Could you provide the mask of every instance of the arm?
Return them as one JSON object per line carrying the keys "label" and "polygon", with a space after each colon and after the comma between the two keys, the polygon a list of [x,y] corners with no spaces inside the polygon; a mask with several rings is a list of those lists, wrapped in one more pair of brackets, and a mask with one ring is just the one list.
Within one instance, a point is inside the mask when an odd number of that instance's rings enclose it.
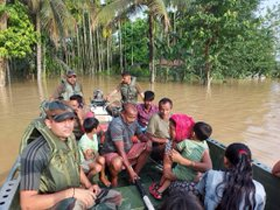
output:
{"label": "arm", "polygon": [[119,87],[118,89],[119,86],[110,93],[106,96],[106,100],[108,100],[109,101],[111,97],[115,94],[119,92]]}
{"label": "arm", "polygon": [[92,206],[94,203],[95,198],[96,198],[94,193],[88,190],[76,188],[71,188],[57,192],[49,194],[39,194],[38,191],[32,190],[22,190],[20,193],[20,204],[22,209],[29,209],[27,210],[36,209],[48,209],[54,206],[63,200],[69,198],[74,198],[81,201],[88,207]]}
{"label": "arm", "polygon": [[137,91],[137,92],[143,101],[144,98],[144,94],[142,90],[142,89],[138,83],[137,83],[135,87],[136,87]]}
{"label": "arm", "polygon": [[149,139],[153,142],[162,143],[167,143],[168,141],[168,139],[166,138],[160,138],[156,137],[152,134],[147,132],[146,134]]}
{"label": "arm", "polygon": [[22,209],[47,209],[52,207],[61,201],[65,199],[73,197],[74,193],[73,187],[69,189],[65,190],[56,193],[48,194],[38,194],[38,192],[34,190],[24,190],[20,192],[20,204]]}
{"label": "arm", "polygon": [[280,177],[280,161],[279,161],[273,166],[272,170],[272,174],[278,177]]}
{"label": "arm", "polygon": [[51,96],[50,95],[50,100],[54,100],[59,98],[59,95],[60,97],[63,92],[64,90],[64,85],[62,84],[60,84],[55,90]]}
{"label": "arm", "polygon": [[94,200],[98,194],[99,194],[101,190],[99,186],[97,184],[93,184],[89,181],[82,168],[81,166],[80,168],[80,179],[81,185],[82,183],[85,187],[87,189],[94,193],[95,197],[94,195]]}
{"label": "arm", "polygon": [[133,181],[138,178],[138,176],[135,172],[131,165],[130,166],[130,162],[129,162],[125,151],[124,150],[124,145],[123,141],[116,141],[114,142],[117,150],[118,154],[122,157],[124,166],[125,166],[130,177],[132,181]]}
{"label": "arm", "polygon": [[192,161],[188,159],[183,157],[179,152],[174,149],[173,148],[171,155],[171,157],[173,161],[185,166],[190,167],[191,167],[195,170],[201,172],[205,172],[212,168],[212,162],[210,157],[209,150],[208,149],[204,151],[202,158],[200,162]]}

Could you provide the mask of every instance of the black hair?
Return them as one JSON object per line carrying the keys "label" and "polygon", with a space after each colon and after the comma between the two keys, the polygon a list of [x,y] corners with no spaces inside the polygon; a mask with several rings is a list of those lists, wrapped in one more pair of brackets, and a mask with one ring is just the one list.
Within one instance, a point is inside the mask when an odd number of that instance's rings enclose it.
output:
{"label": "black hair", "polygon": [[83,107],[83,97],[80,95],[77,94],[75,95],[70,96],[70,101],[75,100],[78,102],[79,106]]}
{"label": "black hair", "polygon": [[199,122],[195,123],[195,124],[193,128],[193,132],[194,131],[196,136],[198,140],[202,141],[207,139],[211,136],[212,132],[212,127],[208,124],[204,122]]}
{"label": "black hair", "polygon": [[90,117],[91,118],[86,118],[84,121],[83,126],[86,133],[90,133],[93,129],[97,129],[97,128],[99,124],[99,122],[96,118]]}
{"label": "black hair", "polygon": [[125,71],[122,73],[121,74],[122,77],[127,76],[131,76],[131,74],[129,72]]}
{"label": "black hair", "polygon": [[167,98],[162,98],[159,102],[159,108],[162,104],[163,105],[167,103],[169,103],[172,109],[173,105],[173,103],[171,99]]}
{"label": "black hair", "polygon": [[178,190],[173,193],[169,194],[169,195],[164,201],[162,205],[159,210],[203,210],[203,208],[199,200],[192,192],[184,193],[179,190]]}
{"label": "black hair", "polygon": [[144,101],[153,101],[155,97],[155,95],[153,91],[148,91],[150,90],[144,92]]}
{"label": "black hair", "polygon": [[255,191],[256,191],[254,183],[253,183],[251,159],[251,152],[249,148],[245,144],[239,143],[233,143],[226,148],[225,155],[230,164],[230,168],[226,169],[223,181],[216,188],[216,194],[219,190],[224,189],[221,201],[217,208],[217,209],[230,210],[236,210],[240,209],[240,205],[244,200],[244,205],[241,209],[255,209],[256,202],[255,199]]}

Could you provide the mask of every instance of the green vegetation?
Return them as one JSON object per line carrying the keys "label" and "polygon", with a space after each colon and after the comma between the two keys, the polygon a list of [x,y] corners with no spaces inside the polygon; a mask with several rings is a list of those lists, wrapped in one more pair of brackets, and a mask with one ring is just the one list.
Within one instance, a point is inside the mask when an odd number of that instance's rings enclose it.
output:
{"label": "green vegetation", "polygon": [[[224,80],[228,78],[243,78],[259,76],[274,77],[280,77],[279,64],[276,60],[276,56],[279,51],[279,39],[280,5],[269,11],[265,18],[255,15],[261,0],[238,1],[234,0],[222,1],[218,0],[176,0],[172,1],[156,0],[141,0],[136,2],[131,0],[105,1],[102,6],[99,1],[84,0],[80,1],[68,0],[28,0],[25,7],[17,1],[6,4],[4,0],[0,5],[1,26],[0,39],[0,57],[5,59],[0,64],[9,59],[9,65],[14,72],[22,71],[23,65],[27,63],[27,68],[36,73],[38,81],[44,76],[60,74],[69,68],[75,69],[79,74],[88,75],[99,73],[112,74],[127,70],[138,76],[150,78],[151,83],[156,79],[161,80],[200,81],[209,85],[212,80]],[[143,17],[132,21],[130,17],[140,13],[144,13]],[[5,72],[5,65],[0,65],[0,80],[3,80],[1,73]],[[36,59],[30,55],[36,55]],[[20,69],[15,68],[20,65]]]}
{"label": "green vegetation", "polygon": [[9,27],[5,30],[0,30],[0,56],[8,58],[17,57],[21,58],[32,52],[32,46],[36,41],[36,35],[34,32],[34,28],[28,17],[26,8],[20,3],[16,1],[15,4],[0,8],[0,12],[2,15],[5,11],[9,17],[8,22]]}

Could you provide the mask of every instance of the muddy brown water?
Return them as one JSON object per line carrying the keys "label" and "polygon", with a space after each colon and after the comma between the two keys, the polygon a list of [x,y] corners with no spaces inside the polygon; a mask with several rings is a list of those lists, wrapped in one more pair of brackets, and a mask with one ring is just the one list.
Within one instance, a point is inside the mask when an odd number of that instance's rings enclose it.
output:
{"label": "muddy brown water", "polygon": [[[280,128],[280,85],[279,81],[274,81],[266,80],[264,81],[238,81],[212,85],[210,90],[203,86],[196,84],[166,83],[156,83],[152,86],[147,82],[139,82],[143,90],[153,90],[156,94],[156,102],[163,97],[168,97],[172,99],[174,103],[173,113],[178,112],[185,113],[192,116],[197,121],[202,120],[207,122],[213,126],[213,133],[212,137],[227,145],[237,141],[247,143],[252,150],[254,158],[271,167],[280,157],[280,140],[279,136]],[[21,136],[24,130],[30,121],[38,116],[39,111],[38,107],[41,99],[49,97],[59,82],[59,78],[54,78],[43,82],[41,88],[39,89],[36,81],[14,82],[5,88],[0,89],[0,140],[1,144],[0,151],[0,184],[2,184],[17,156]],[[88,103],[94,89],[98,88],[104,91],[105,94],[114,89],[119,81],[118,77],[114,78],[103,76],[90,78],[86,77],[82,78],[78,77],[83,86],[86,101]],[[119,95],[114,96],[117,99]]]}

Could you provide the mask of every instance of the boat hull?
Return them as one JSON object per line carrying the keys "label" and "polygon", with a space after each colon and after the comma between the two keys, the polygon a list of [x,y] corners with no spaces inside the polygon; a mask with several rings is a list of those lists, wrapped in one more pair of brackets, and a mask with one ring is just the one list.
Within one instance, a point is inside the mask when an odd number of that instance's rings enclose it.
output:
{"label": "boat hull", "polygon": [[[267,200],[265,209],[269,210],[272,209],[279,209],[280,205],[280,200],[278,197],[280,186],[280,179],[272,175],[270,168],[256,161],[253,161],[253,175],[254,179],[262,183],[265,189],[267,196]],[[5,183],[1,188],[0,195],[0,210],[13,209],[20,209],[19,204],[19,189],[20,177],[19,170],[20,168],[19,157],[11,170]],[[123,201],[122,206],[118,209],[145,209],[145,206],[143,202],[142,198],[135,185],[128,183],[128,179],[125,170],[120,175],[120,186],[115,190],[119,190],[123,196]],[[209,140],[208,143],[210,149],[210,153],[213,164],[213,169],[223,169],[223,159],[224,155],[225,147],[224,145],[214,140]],[[151,162],[149,162],[144,168],[140,175],[145,190],[148,191],[148,187],[153,180],[160,180],[160,170],[158,166]],[[160,206],[160,202],[148,195],[151,201],[155,208]]]}

